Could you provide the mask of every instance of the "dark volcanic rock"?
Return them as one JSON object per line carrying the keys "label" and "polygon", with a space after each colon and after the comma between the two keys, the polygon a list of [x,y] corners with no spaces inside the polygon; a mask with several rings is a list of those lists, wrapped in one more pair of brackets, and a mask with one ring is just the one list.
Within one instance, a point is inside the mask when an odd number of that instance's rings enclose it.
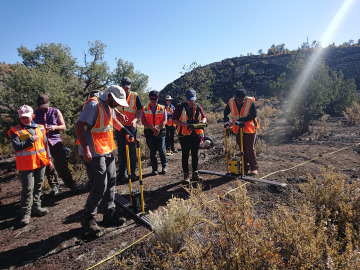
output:
{"label": "dark volcanic rock", "polygon": [[[258,96],[269,96],[270,87],[270,83],[274,81],[279,77],[281,73],[288,71],[287,66],[291,60],[291,56],[296,52],[292,52],[287,54],[272,55],[236,57],[213,63],[203,67],[209,67],[215,75],[215,80],[211,88],[213,95],[213,102],[221,98],[226,101],[232,96],[235,89],[234,85],[238,82],[242,82],[243,85],[251,95]],[[322,58],[331,70],[342,71],[344,75],[345,79],[349,79],[354,78],[358,89],[360,89],[360,45],[348,47],[340,47],[326,48]],[[162,90],[161,95],[162,98],[169,94],[174,97],[176,102],[183,98],[184,89],[180,89],[180,83],[183,77],[181,77],[169,84]]]}

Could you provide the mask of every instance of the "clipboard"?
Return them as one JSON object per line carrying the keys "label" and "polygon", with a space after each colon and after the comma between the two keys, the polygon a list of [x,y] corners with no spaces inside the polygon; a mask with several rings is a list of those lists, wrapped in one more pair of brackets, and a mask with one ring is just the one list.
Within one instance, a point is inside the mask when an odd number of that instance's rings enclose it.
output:
{"label": "clipboard", "polygon": [[[21,142],[25,141],[31,137],[30,133],[28,133],[20,135],[20,140]],[[27,150],[32,148],[34,146],[30,146],[26,148]]]}

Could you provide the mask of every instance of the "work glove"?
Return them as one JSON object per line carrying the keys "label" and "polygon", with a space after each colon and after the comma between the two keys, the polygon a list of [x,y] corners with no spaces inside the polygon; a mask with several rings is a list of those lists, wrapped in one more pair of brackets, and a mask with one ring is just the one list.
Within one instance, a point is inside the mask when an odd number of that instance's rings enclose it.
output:
{"label": "work glove", "polygon": [[134,141],[134,137],[133,135],[127,128],[123,127],[120,131],[124,133],[126,136],[127,141],[129,142],[133,142]]}
{"label": "work glove", "polygon": [[126,140],[129,144],[130,143],[134,142],[134,137],[129,135],[128,133],[126,136]]}
{"label": "work glove", "polygon": [[224,128],[229,128],[232,122],[230,121],[228,121],[224,123]]}
{"label": "work glove", "polygon": [[234,123],[235,125],[240,127],[240,128],[244,127],[245,123],[244,125],[244,122],[240,121],[235,121]]}

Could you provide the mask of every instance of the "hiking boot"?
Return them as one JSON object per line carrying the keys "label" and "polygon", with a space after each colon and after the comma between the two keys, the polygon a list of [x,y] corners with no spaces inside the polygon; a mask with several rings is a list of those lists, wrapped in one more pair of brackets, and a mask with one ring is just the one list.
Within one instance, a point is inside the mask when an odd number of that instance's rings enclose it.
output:
{"label": "hiking boot", "polygon": [[59,191],[58,187],[56,186],[50,191],[49,195],[51,196],[55,196],[58,195]]}
{"label": "hiking boot", "polygon": [[96,234],[102,231],[96,222],[93,216],[83,216],[83,218],[81,220],[81,226],[84,228],[87,233],[92,234]]}
{"label": "hiking boot", "polygon": [[20,226],[25,226],[29,224],[30,222],[30,215],[26,214],[27,215],[24,215],[20,221]]}
{"label": "hiking boot", "polygon": [[201,178],[198,171],[194,171],[192,174],[192,179],[196,181],[203,181],[203,180],[202,176]]}
{"label": "hiking boot", "polygon": [[254,175],[258,175],[258,170],[252,170],[254,171],[249,171],[248,174],[250,176]]}
{"label": "hiking boot", "polygon": [[190,184],[190,174],[188,173],[184,173],[184,182],[187,182],[185,183]]}
{"label": "hiking boot", "polygon": [[48,209],[39,207],[39,208],[32,210],[32,214],[35,216],[44,216],[49,213],[49,210]]}
{"label": "hiking boot", "polygon": [[151,174],[152,175],[154,176],[159,174],[160,173],[156,170],[153,170]]}
{"label": "hiking boot", "polygon": [[119,217],[117,213],[116,212],[115,208],[112,208],[110,209],[104,213],[103,218],[103,223],[107,225],[114,226],[119,226],[123,225],[126,221],[126,219],[122,217]]}
{"label": "hiking boot", "polygon": [[170,156],[174,154],[170,151],[169,151],[165,153],[167,154],[165,155]]}
{"label": "hiking boot", "polygon": [[167,170],[167,166],[164,166],[162,169],[162,174],[166,174]]}

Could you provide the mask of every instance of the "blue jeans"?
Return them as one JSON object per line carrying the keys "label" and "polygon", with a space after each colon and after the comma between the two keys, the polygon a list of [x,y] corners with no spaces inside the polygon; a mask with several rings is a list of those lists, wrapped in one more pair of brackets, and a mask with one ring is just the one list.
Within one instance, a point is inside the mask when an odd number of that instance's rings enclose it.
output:
{"label": "blue jeans", "polygon": [[97,157],[93,157],[91,163],[84,162],[87,170],[88,177],[92,182],[92,186],[89,194],[87,200],[85,207],[85,211],[86,215],[95,215],[98,211],[99,205],[104,206],[105,211],[112,208],[115,208],[115,204],[114,202],[115,196],[116,174],[115,159],[113,155],[114,154],[110,154],[106,156]]}
{"label": "blue jeans", "polygon": [[[116,139],[118,148],[119,170],[119,175],[121,176],[127,173],[127,161],[125,143],[126,138],[126,134],[117,130],[116,131]],[[130,143],[129,146],[130,165],[131,169],[131,175],[134,176],[135,174],[137,161],[136,148],[136,144],[134,143]],[[123,126],[126,128],[133,134],[134,138],[136,140],[137,128],[133,130],[132,130],[127,126]]]}
{"label": "blue jeans", "polygon": [[165,148],[165,137],[151,136],[146,136],[146,142],[148,147],[150,151],[150,159],[153,172],[158,170],[157,157],[156,153],[158,150],[160,158],[161,162],[163,168],[167,166],[167,160]]}

